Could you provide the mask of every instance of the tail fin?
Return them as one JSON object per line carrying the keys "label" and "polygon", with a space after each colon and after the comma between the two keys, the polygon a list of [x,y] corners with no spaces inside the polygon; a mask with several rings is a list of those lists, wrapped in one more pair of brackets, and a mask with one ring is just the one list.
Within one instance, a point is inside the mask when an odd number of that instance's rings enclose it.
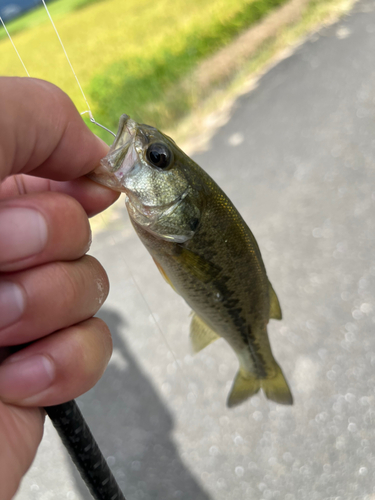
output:
{"label": "tail fin", "polygon": [[267,398],[280,404],[291,405],[293,404],[293,397],[285,378],[279,366],[275,363],[275,367],[277,371],[275,376],[271,378],[260,379],[240,368],[236,376],[230,393],[228,397],[227,404],[228,407],[233,407],[238,405],[257,393],[262,388]]}
{"label": "tail fin", "polygon": [[261,386],[267,398],[280,404],[291,405],[293,404],[293,397],[290,390],[286,380],[279,366],[275,361],[276,374],[273,378],[265,379],[261,379]]}
{"label": "tail fin", "polygon": [[228,407],[233,407],[238,405],[255,394],[260,390],[261,384],[261,380],[252,374],[248,373],[240,368],[234,380],[232,388],[230,393],[228,397],[227,404]]}

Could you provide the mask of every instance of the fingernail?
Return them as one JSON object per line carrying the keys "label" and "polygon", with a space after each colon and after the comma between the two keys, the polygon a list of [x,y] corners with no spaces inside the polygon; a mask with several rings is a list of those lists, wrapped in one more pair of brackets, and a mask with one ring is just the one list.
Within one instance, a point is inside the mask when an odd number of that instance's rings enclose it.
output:
{"label": "fingernail", "polygon": [[5,281],[0,283],[0,329],[4,328],[14,323],[21,317],[23,312],[25,308],[25,301],[23,292],[21,287],[14,283]]}
{"label": "fingernail", "polygon": [[9,263],[29,257],[42,251],[46,244],[48,233],[46,220],[41,213],[33,209],[16,207],[12,208],[7,207],[0,210],[0,226],[1,230],[0,247],[1,264]]}
{"label": "fingernail", "polygon": [[55,376],[55,369],[53,363],[48,357],[39,354],[20,359],[18,354],[15,359],[9,358],[0,366],[0,399],[16,402],[31,397],[43,391],[49,387],[53,381]]}

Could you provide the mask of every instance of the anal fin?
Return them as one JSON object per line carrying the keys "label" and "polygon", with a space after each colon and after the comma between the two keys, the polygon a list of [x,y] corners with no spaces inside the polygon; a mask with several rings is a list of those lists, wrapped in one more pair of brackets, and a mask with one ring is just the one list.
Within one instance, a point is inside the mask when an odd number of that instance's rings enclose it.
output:
{"label": "anal fin", "polygon": [[192,347],[194,352],[196,353],[203,349],[207,346],[214,341],[220,337],[193,311],[193,315],[190,326],[190,338]]}

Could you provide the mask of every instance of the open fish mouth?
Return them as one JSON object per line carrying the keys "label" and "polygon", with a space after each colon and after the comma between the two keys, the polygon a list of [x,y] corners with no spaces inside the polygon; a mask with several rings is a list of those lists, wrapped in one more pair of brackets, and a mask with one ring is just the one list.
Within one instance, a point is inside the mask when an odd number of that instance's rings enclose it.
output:
{"label": "open fish mouth", "polygon": [[123,114],[120,119],[117,133],[114,141],[108,153],[100,162],[100,166],[88,175],[88,177],[98,183],[117,191],[125,192],[124,181],[125,176],[129,173],[137,159],[137,152],[134,144],[138,128],[138,124],[127,115]]}

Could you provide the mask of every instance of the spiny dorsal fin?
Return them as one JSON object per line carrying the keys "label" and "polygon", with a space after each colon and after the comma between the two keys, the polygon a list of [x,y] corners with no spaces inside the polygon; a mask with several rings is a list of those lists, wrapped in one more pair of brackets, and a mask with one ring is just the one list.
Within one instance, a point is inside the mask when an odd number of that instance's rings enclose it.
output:
{"label": "spiny dorsal fin", "polygon": [[190,326],[190,337],[191,343],[194,353],[196,353],[203,349],[207,346],[214,341],[220,337],[196,314],[194,312]]}
{"label": "spiny dorsal fin", "polygon": [[272,319],[270,318],[281,320],[282,318],[282,313],[278,298],[270,282],[268,282],[269,284],[269,289],[270,309],[270,313],[269,318]]}

